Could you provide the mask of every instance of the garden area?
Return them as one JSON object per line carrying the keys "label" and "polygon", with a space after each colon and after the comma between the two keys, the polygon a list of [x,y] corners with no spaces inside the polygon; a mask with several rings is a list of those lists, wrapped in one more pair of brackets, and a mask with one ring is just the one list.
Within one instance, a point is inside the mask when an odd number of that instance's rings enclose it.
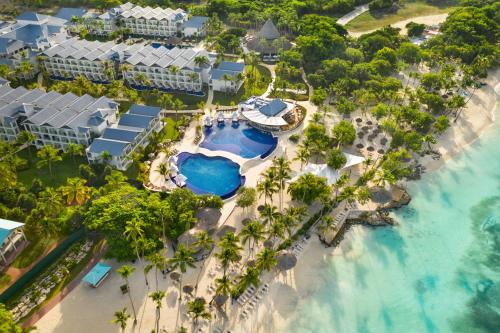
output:
{"label": "garden area", "polygon": [[456,2],[450,1],[443,1],[430,3],[426,1],[419,0],[415,1],[404,0],[399,3],[397,10],[393,11],[384,10],[368,11],[355,18],[346,25],[346,28],[350,31],[357,32],[361,32],[373,30],[381,28],[385,26],[393,24],[397,22],[415,17],[448,13],[456,6]]}
{"label": "garden area", "polygon": [[35,147],[30,147],[19,152],[18,156],[27,161],[26,164],[20,167],[17,175],[20,182],[27,186],[31,186],[34,179],[40,179],[44,186],[58,187],[66,183],[67,178],[75,177],[79,177],[79,170],[78,166],[83,163],[87,164],[85,157],[79,156],[72,157],[62,154],[62,160],[58,162],[52,163],[52,173],[50,173],[47,167],[37,168],[37,164],[41,161],[36,155],[36,151]]}
{"label": "garden area", "polygon": [[214,92],[214,96],[212,104],[224,106],[232,106],[236,105],[252,96],[261,96],[267,89],[272,80],[270,70],[266,67],[258,64],[253,71],[251,66],[245,66],[245,81],[237,93],[227,92]]}

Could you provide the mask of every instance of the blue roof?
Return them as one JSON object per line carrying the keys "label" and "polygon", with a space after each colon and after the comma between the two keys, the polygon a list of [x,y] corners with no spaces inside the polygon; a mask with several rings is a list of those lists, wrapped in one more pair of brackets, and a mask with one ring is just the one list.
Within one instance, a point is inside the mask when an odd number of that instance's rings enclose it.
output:
{"label": "blue roof", "polygon": [[89,147],[89,152],[96,154],[102,154],[105,150],[112,156],[121,156],[124,150],[130,142],[126,142],[100,138],[96,138]]}
{"label": "blue roof", "polygon": [[86,9],[81,7],[79,8],[74,8],[64,7],[59,10],[55,16],[59,18],[64,19],[69,21],[74,17],[81,17],[87,13]]}
{"label": "blue roof", "polygon": [[7,237],[16,229],[23,226],[25,224],[21,223],[12,221],[0,218],[0,246],[1,246]]}
{"label": "blue roof", "polygon": [[147,129],[150,125],[150,124],[153,119],[153,117],[149,116],[125,113],[120,118],[118,125]]}
{"label": "blue roof", "polygon": [[47,16],[39,14],[35,12],[22,12],[18,17],[17,15],[16,20],[22,20],[37,21],[42,20]]}
{"label": "blue roof", "polygon": [[115,128],[106,128],[103,133],[102,138],[107,139],[120,141],[129,142],[133,142],[140,132],[125,129]]}
{"label": "blue roof", "polygon": [[158,107],[157,107],[133,104],[130,108],[128,112],[130,114],[141,115],[146,116],[157,117],[160,113],[162,108]]}
{"label": "blue roof", "polygon": [[272,117],[276,115],[282,111],[287,108],[287,104],[282,101],[283,100],[277,99],[273,99],[270,103],[259,108],[259,111],[269,117]]}
{"label": "blue roof", "polygon": [[96,287],[111,269],[111,266],[99,262],[84,276],[83,280],[88,283],[95,287],[95,285]]}
{"label": "blue roof", "polygon": [[239,72],[224,70],[217,69],[213,69],[211,73],[211,79],[214,80],[221,80],[224,75],[225,74],[226,74],[232,77],[235,77]]}
{"label": "blue roof", "polygon": [[202,16],[192,16],[190,19],[183,23],[183,27],[195,28],[199,29],[203,27],[204,24],[208,21],[208,17]]}
{"label": "blue roof", "polygon": [[243,63],[231,62],[224,61],[222,62],[221,62],[217,68],[217,69],[222,70],[238,72],[243,72],[245,67],[245,64]]}

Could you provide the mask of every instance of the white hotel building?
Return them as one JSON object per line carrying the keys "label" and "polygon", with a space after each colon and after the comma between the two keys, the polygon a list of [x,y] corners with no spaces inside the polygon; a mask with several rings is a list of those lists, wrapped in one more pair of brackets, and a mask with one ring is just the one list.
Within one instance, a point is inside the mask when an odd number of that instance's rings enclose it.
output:
{"label": "white hotel building", "polygon": [[[43,52],[45,57],[44,64],[50,76],[57,78],[73,78],[82,75],[92,81],[105,82],[112,80],[118,74],[123,74],[124,79],[132,85],[137,87],[150,86],[161,89],[170,90],[178,90],[192,92],[201,92],[204,84],[209,84],[211,70],[217,56],[204,50],[174,48],[170,50],[164,47],[155,48],[149,45],[139,44],[129,45],[110,42],[103,43],[95,41],[91,42],[83,40],[70,39]],[[196,62],[196,57],[206,57],[209,64],[198,66]],[[126,69],[122,71],[122,64],[127,64]],[[112,75],[108,75],[111,69]]]}
{"label": "white hotel building", "polygon": [[36,135],[35,147],[39,148],[48,144],[64,151],[69,143],[81,144],[88,146],[95,137],[100,136],[106,127],[110,124],[116,122],[116,116],[118,112],[118,104],[110,99],[103,97],[97,99],[88,95],[84,95],[79,97],[71,93],[63,94],[54,91],[46,92],[39,90],[28,90],[22,87],[14,89],[7,85],[0,87],[0,139],[11,141],[15,140],[20,131],[24,129]]}
{"label": "white hotel building", "polygon": [[[128,29],[132,35],[137,35],[150,37],[163,38],[174,37],[182,35],[186,32],[188,36],[192,35],[189,30],[195,24],[200,31],[199,36],[205,33],[201,31],[204,28],[205,20],[200,20],[198,16],[193,19],[188,18],[188,13],[180,8],[176,9],[156,7],[157,8],[137,6],[131,3],[126,3],[109,10],[104,14],[97,16],[91,16],[87,15],[88,26],[92,32],[96,34],[107,35],[121,28]],[[184,24],[192,20],[192,22],[186,26]]]}

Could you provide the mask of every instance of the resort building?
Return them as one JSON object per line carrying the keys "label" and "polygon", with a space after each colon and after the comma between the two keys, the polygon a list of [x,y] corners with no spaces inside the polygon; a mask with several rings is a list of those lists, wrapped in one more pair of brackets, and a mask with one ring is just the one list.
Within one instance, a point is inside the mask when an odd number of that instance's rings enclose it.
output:
{"label": "resort building", "polygon": [[207,18],[195,16],[191,18],[188,17],[188,13],[180,8],[176,9],[156,7],[157,8],[137,6],[131,3],[126,3],[109,10],[105,13],[101,15],[88,16],[87,24],[91,31],[96,34],[106,35],[121,29],[127,29],[133,35],[157,38],[163,38],[185,36],[203,36],[205,33],[205,23]]}
{"label": "resort building", "polygon": [[131,157],[134,152],[141,147],[145,147],[149,142],[149,138],[152,133],[160,131],[162,127],[161,120],[161,109],[158,107],[153,107],[141,105],[132,105],[129,111],[121,116],[117,124],[114,124],[106,128],[100,138],[95,139],[86,151],[89,162],[94,163],[105,161],[104,151],[108,153],[110,158],[107,162],[120,170],[126,170],[132,161]]}
{"label": "resort building", "polygon": [[289,125],[295,106],[294,104],[283,101],[280,99],[276,99],[270,100],[258,97],[251,97],[246,101],[239,104],[239,110],[244,118],[254,127],[269,131],[278,131]]}
{"label": "resort building", "polygon": [[[151,46],[147,46],[124,59],[124,63],[129,65],[130,68],[123,72],[123,76],[131,85],[139,87],[150,85],[167,91],[172,90],[179,90],[193,93],[202,92],[204,83],[208,85],[210,76],[210,70],[215,61],[216,56],[204,50],[174,48],[170,50],[164,47],[155,48]],[[207,64],[202,64],[198,62],[200,58],[205,58]],[[148,81],[146,85],[144,81]]]}
{"label": "resort building", "polygon": [[119,104],[105,97],[97,99],[88,95],[79,97],[71,93],[63,94],[54,91],[46,92],[39,90],[28,90],[22,87],[14,89],[6,84],[0,88],[0,139],[11,141],[15,140],[20,131],[24,129],[36,135],[35,147],[39,148],[44,145],[49,144],[64,151],[69,143],[81,144],[88,146],[94,137],[99,136],[108,125],[116,121],[116,116]]}
{"label": "resort building", "polygon": [[[71,79],[81,75],[95,82],[106,83],[123,74],[124,79],[130,83],[134,88],[143,89],[154,87],[165,91],[176,90],[194,93],[200,93],[203,89],[203,84],[209,84],[211,68],[215,62],[216,56],[204,50],[174,48],[170,50],[162,46],[158,47],[142,44],[127,45],[110,42],[105,43],[94,41],[93,42],[75,39],[70,39],[43,52],[44,58],[44,65],[51,77],[58,79]],[[200,63],[200,58],[206,61]]]}
{"label": "resort building", "polygon": [[16,222],[0,218],[0,264],[4,265],[8,265],[13,260],[16,253],[18,249],[22,247],[22,243],[26,241],[26,238],[23,231],[23,223]]}
{"label": "resort building", "polygon": [[5,24],[0,27],[0,64],[5,64],[10,66],[15,69],[19,68],[23,62],[27,62],[31,64],[32,70],[28,72],[18,72],[19,76],[26,77],[31,77],[37,72],[36,59],[38,52],[48,48],[67,39],[68,36],[65,25],[67,21],[53,16],[43,15],[32,12],[25,12],[17,17],[15,23],[11,24]]}
{"label": "resort building", "polygon": [[244,70],[245,66],[244,63],[241,63],[222,61],[217,68],[212,70],[211,77],[211,85],[214,91],[235,92],[239,90],[241,86],[244,82]]}
{"label": "resort building", "polygon": [[246,44],[248,48],[259,53],[267,60],[275,60],[280,50],[289,50],[292,46],[286,37],[282,36],[270,18],[265,23],[261,29],[257,34],[250,36],[246,39]]}
{"label": "resort building", "polygon": [[118,71],[118,67],[119,61],[128,55],[133,54],[145,46],[141,44],[130,45],[124,44],[116,44],[112,41],[108,42],[89,41],[73,38],[65,41],[44,51],[42,54],[44,58],[44,65],[49,75],[56,79],[71,79],[83,75],[88,79],[95,82],[102,82],[106,83],[115,78]]}

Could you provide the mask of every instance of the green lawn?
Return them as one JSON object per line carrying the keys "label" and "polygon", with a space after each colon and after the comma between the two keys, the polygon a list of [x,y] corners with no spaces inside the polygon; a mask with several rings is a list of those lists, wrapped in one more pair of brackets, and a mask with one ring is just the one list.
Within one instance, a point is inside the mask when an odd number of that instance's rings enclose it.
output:
{"label": "green lawn", "polygon": [[393,24],[397,22],[415,17],[447,13],[454,8],[453,2],[444,2],[440,5],[430,4],[424,1],[419,0],[415,1],[401,1],[401,7],[397,12],[384,14],[385,13],[373,13],[369,11],[365,12],[347,24],[346,27],[349,31],[358,32],[368,31],[377,29],[387,25]]}
{"label": "green lawn", "polygon": [[21,269],[27,267],[37,259],[51,246],[57,243],[58,238],[53,238],[46,236],[48,237],[40,237],[34,238],[30,240],[30,244],[19,254],[11,265],[13,267]]}
{"label": "green lawn", "polygon": [[38,160],[36,156],[36,151],[33,146],[18,153],[19,157],[26,159],[28,162],[27,169],[18,171],[18,180],[29,187],[34,179],[37,178],[41,179],[44,185],[48,186],[57,187],[66,183],[66,179],[70,177],[78,177],[79,175],[78,166],[82,163],[87,163],[83,157],[75,158],[76,164],[71,157],[63,157],[63,161],[59,162],[53,163],[52,170],[52,176],[49,172],[48,167],[39,168],[35,167]]}
{"label": "green lawn", "polygon": [[6,288],[10,282],[11,281],[11,277],[8,275],[0,273],[0,291]]}
{"label": "green lawn", "polygon": [[[200,102],[206,102],[208,90],[204,89],[205,96],[200,97],[191,95],[184,93],[167,93],[173,96],[173,100],[178,99],[182,101],[185,106],[183,110],[197,109]],[[152,106],[160,106],[157,101],[158,97],[156,94],[152,94],[149,90],[140,92],[141,97],[144,101],[144,104]]]}
{"label": "green lawn", "polygon": [[[228,92],[229,93],[221,92],[214,92],[214,98],[212,104],[217,105],[225,106],[236,105],[240,102],[243,101],[253,95],[262,95],[266,90],[271,81],[271,74],[269,69],[265,66],[259,65],[257,68],[255,84],[254,88],[248,78],[236,94]],[[247,66],[245,70],[248,76],[248,74],[251,68]]]}

